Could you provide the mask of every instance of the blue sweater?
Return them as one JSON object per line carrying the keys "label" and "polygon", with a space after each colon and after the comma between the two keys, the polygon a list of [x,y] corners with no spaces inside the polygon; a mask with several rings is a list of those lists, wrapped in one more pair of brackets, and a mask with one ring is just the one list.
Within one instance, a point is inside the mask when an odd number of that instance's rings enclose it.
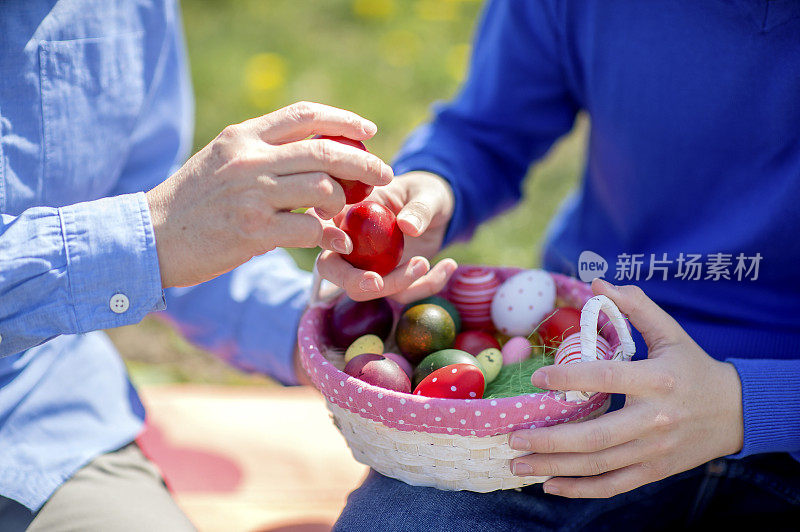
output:
{"label": "blue sweater", "polygon": [[[395,171],[428,170],[451,182],[457,202],[445,242],[470,236],[476,225],[517,202],[528,166],[546,153],[556,139],[570,130],[579,110],[588,113],[591,123],[586,167],[578,189],[568,198],[550,226],[543,255],[545,268],[574,275],[590,273],[587,257],[608,262],[607,280],[638,285],[677,320],[709,355],[734,364],[742,381],[745,439],[739,456],[784,450],[800,459],[800,242],[796,236],[800,220],[800,1],[545,1],[497,0],[488,4],[476,38],[468,79],[454,101],[436,107],[434,119],[413,134],[396,160]],[[639,337],[638,353],[647,353]]]}

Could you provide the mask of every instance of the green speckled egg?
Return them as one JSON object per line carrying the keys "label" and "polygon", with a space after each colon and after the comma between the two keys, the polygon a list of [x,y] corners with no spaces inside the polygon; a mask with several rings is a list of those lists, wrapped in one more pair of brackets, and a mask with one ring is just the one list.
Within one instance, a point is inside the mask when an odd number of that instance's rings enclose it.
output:
{"label": "green speckled egg", "polygon": [[446,299],[440,296],[430,296],[407,305],[404,309],[404,311],[414,306],[422,304],[433,304],[441,307],[452,317],[456,329],[456,333],[460,332],[462,328],[462,324],[460,314],[454,305]]}
{"label": "green speckled egg", "polygon": [[442,307],[432,304],[414,305],[403,313],[398,323],[396,333],[396,342],[402,353],[412,364],[417,362],[430,353],[451,347],[455,338],[455,325],[451,317]]}

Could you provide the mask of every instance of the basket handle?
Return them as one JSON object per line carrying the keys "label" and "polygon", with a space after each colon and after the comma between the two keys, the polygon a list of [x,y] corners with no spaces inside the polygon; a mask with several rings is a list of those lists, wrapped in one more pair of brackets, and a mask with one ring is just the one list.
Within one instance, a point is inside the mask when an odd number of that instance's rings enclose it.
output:
{"label": "basket handle", "polygon": [[315,259],[312,271],[312,283],[308,306],[311,308],[324,305],[336,295],[342,291],[342,289],[323,279],[319,274],[317,265],[320,255],[319,253]]}
{"label": "basket handle", "polygon": [[580,321],[581,357],[582,361],[596,360],[597,331],[599,316],[601,310],[607,315],[619,338],[620,343],[616,346],[612,360],[622,360],[629,361],[635,353],[635,344],[632,339],[626,320],[616,305],[607,296],[598,295],[589,299],[582,308]]}
{"label": "basket handle", "polygon": [[[597,342],[599,315],[601,310],[607,315],[619,338],[619,343],[615,348],[612,360],[620,360],[629,361],[635,353],[635,346],[624,317],[612,300],[603,295],[598,295],[588,299],[581,311],[580,326],[581,362],[597,360]],[[565,399],[570,402],[586,402],[595,394],[582,391],[565,391]]]}

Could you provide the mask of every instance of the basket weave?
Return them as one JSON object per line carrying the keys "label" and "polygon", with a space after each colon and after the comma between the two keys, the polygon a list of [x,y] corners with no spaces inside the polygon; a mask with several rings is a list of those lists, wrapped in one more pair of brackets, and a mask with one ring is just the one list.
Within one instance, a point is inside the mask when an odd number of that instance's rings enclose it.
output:
{"label": "basket weave", "polygon": [[[519,488],[547,480],[550,476],[516,476],[511,473],[509,460],[529,453],[512,449],[508,444],[509,438],[508,433],[491,436],[468,436],[436,434],[416,431],[401,431],[360,416],[329,402],[328,406],[336,426],[344,436],[356,460],[371,467],[383,475],[400,480],[410,485],[433,487],[445,490],[464,490],[483,493],[492,491]],[[610,397],[602,406],[581,420],[591,419],[605,412],[608,407]]]}
{"label": "basket weave", "polygon": [[[594,394],[581,401],[567,400],[566,393],[553,391],[510,398],[465,400],[432,398],[400,393],[369,385],[340,371],[343,362],[341,353],[328,348],[326,331],[327,313],[335,301],[313,303],[301,319],[298,336],[302,365],[326,400],[335,424],[345,438],[356,460],[387,476],[418,486],[429,486],[447,490],[466,490],[480,492],[519,488],[544,481],[549,477],[537,476],[517,477],[510,472],[509,460],[528,453],[511,449],[508,443],[510,431],[585,420],[598,416],[607,410],[610,397],[606,394]],[[560,304],[580,308],[593,296],[588,286],[575,279],[552,273]],[[609,317],[600,313],[599,320],[603,335],[612,347],[620,347],[620,336],[629,332],[604,326]],[[501,281],[520,271],[512,268],[493,268]],[[618,349],[603,354],[608,358],[620,353]]]}

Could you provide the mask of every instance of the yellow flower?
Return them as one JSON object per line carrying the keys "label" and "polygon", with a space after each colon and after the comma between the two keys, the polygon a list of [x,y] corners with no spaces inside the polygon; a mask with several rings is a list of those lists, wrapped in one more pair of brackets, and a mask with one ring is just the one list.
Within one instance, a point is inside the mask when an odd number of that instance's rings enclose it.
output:
{"label": "yellow flower", "polygon": [[415,12],[418,17],[423,20],[434,21],[451,21],[457,18],[458,14],[459,5],[456,1],[450,0],[417,0],[414,7]]}
{"label": "yellow flower", "polygon": [[460,81],[465,77],[471,51],[471,45],[464,43],[452,46],[448,52],[445,61],[445,68],[449,75],[456,81]]}
{"label": "yellow flower", "polygon": [[379,49],[382,56],[388,63],[394,66],[406,66],[413,63],[419,55],[421,48],[420,38],[413,32],[406,30],[393,30],[382,35],[379,44]]}
{"label": "yellow flower", "polygon": [[260,53],[249,58],[245,67],[245,76],[247,88],[252,91],[267,91],[282,87],[285,83],[286,79],[286,72],[287,68],[284,60],[280,55],[273,53]]}
{"label": "yellow flower", "polygon": [[250,103],[259,109],[271,109],[279,98],[281,90],[286,84],[287,65],[285,61],[280,55],[273,53],[260,53],[249,58],[245,66],[245,85]]}
{"label": "yellow flower", "polygon": [[394,0],[353,0],[352,5],[352,10],[356,16],[366,19],[388,19],[394,14],[396,6]]}

